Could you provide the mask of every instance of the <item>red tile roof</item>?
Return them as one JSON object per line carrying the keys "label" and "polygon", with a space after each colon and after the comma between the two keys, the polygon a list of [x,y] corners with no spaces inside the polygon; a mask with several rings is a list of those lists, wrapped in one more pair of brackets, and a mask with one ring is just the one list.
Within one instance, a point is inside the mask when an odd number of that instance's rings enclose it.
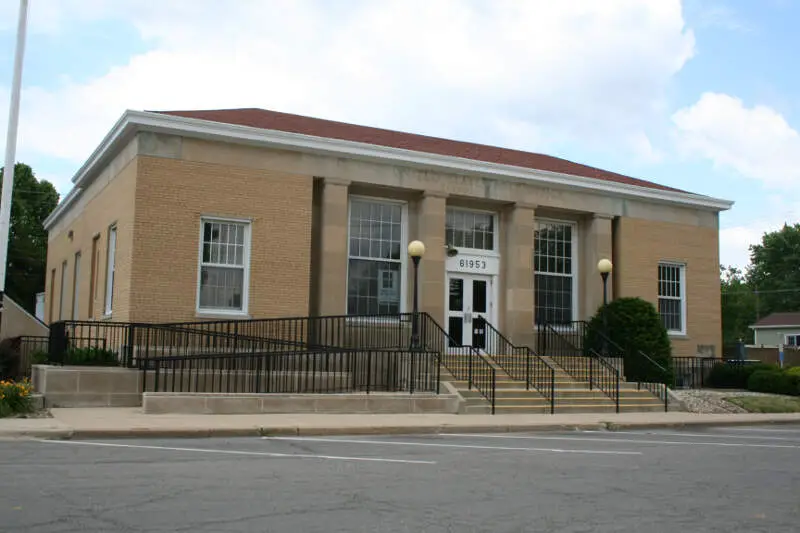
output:
{"label": "red tile roof", "polygon": [[242,109],[163,111],[157,113],[253,127],[370,144],[475,160],[559,173],[667,191],[681,192],[685,191],[546,155],[467,142],[457,141],[321,119],[254,108]]}
{"label": "red tile roof", "polygon": [[754,327],[777,326],[800,326],[800,312],[784,312],[780,313],[773,313],[761,319],[752,326]]}

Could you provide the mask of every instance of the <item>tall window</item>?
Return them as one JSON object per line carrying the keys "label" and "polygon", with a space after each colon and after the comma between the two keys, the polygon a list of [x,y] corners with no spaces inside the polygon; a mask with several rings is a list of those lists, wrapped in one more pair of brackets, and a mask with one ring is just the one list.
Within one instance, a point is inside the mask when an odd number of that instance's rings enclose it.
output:
{"label": "tall window", "polygon": [[565,325],[574,321],[575,311],[576,279],[576,233],[574,224],[563,222],[536,221],[534,252],[535,298],[535,324],[546,324]]}
{"label": "tall window", "polygon": [[202,219],[202,230],[198,298],[198,310],[205,311],[239,313],[247,313],[249,266],[250,226],[249,222],[212,219]]}
{"label": "tall window", "polygon": [[351,315],[380,314],[396,314],[402,311],[402,284],[401,279],[403,244],[402,226],[403,208],[402,204],[374,200],[350,199],[349,232],[348,293],[347,312]]}
{"label": "tall window", "polygon": [[658,307],[663,324],[670,333],[685,333],[685,318],[684,313],[685,305],[685,266],[677,264],[660,263],[658,267]]}
{"label": "tall window", "polygon": [[115,273],[115,255],[116,247],[117,227],[112,225],[109,229],[108,240],[107,258],[105,299],[104,314],[109,315],[112,313],[113,301],[114,277]]}
{"label": "tall window", "polygon": [[79,300],[80,276],[81,256],[81,252],[76,252],[74,259],[73,286],[72,315],[73,320],[79,320]]}
{"label": "tall window", "polygon": [[56,270],[54,267],[51,271],[50,282],[50,287],[49,310],[48,312],[49,316],[49,323],[52,323],[54,319],[53,315],[54,313],[55,289],[56,275]]}
{"label": "tall window", "polygon": [[94,306],[97,289],[96,287],[97,283],[97,273],[99,270],[99,258],[98,247],[99,235],[95,235],[92,240],[92,244],[90,262],[90,282],[89,291],[88,314],[89,319],[94,317]]}
{"label": "tall window", "polygon": [[446,242],[454,247],[487,250],[494,250],[494,216],[490,213],[484,213],[454,208],[448,208],[446,218]]}
{"label": "tall window", "polygon": [[65,299],[66,281],[67,261],[63,261],[61,267],[61,271],[59,305],[59,320],[63,320],[65,313]]}

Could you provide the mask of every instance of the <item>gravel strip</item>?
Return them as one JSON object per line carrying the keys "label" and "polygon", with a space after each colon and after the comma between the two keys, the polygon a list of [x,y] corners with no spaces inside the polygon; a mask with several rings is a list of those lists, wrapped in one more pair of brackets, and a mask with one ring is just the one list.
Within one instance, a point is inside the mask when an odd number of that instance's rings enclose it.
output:
{"label": "gravel strip", "polygon": [[687,411],[696,413],[711,414],[738,413],[747,413],[748,411],[723,399],[727,397],[756,396],[778,396],[776,395],[735,389],[727,390],[710,390],[706,389],[700,390],[682,390],[678,389],[673,391],[675,395],[684,403]]}

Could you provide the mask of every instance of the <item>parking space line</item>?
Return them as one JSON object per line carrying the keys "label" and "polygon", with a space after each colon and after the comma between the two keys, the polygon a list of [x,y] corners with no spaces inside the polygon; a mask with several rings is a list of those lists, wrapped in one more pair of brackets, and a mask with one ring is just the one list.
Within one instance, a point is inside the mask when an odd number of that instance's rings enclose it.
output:
{"label": "parking space line", "polygon": [[407,446],[466,449],[510,451],[539,452],[578,454],[621,455],[642,455],[642,452],[632,451],[591,450],[548,448],[514,447],[498,446],[451,444],[427,442],[386,441],[308,437],[261,437],[266,440],[297,441],[354,444]]}
{"label": "parking space line", "polygon": [[800,428],[796,429],[787,429],[765,428],[741,427],[726,427],[725,430],[728,431],[755,432],[778,433],[783,433],[800,434]]}
{"label": "parking space line", "polygon": [[[712,433],[694,433],[672,432],[661,432],[657,431],[649,432],[621,431],[613,431],[613,434],[630,435],[653,435],[672,436],[720,438],[761,440],[774,441],[782,441],[797,442],[798,438],[767,436],[745,435],[737,435],[718,432]],[[608,432],[593,430],[585,430],[581,433],[607,434]]]}
{"label": "parking space line", "polygon": [[[549,436],[518,435],[478,434],[469,434],[443,433],[438,436],[444,437],[467,438],[507,439],[522,440],[542,440],[588,442],[620,443],[627,444],[683,445],[687,445],[721,447],[745,447],[760,448],[783,449],[800,449],[799,445],[765,444],[743,443],[731,443],[688,441],[651,440],[641,439],[585,437]],[[614,434],[615,433],[609,433],[609,436]]]}
{"label": "parking space line", "polygon": [[437,461],[399,459],[371,457],[342,456],[315,454],[296,454],[269,452],[257,452],[243,451],[177,447],[112,443],[81,441],[53,440],[40,440],[40,443],[84,446],[107,447],[171,451],[248,456],[283,458],[316,459],[369,462],[416,464],[434,465]]}

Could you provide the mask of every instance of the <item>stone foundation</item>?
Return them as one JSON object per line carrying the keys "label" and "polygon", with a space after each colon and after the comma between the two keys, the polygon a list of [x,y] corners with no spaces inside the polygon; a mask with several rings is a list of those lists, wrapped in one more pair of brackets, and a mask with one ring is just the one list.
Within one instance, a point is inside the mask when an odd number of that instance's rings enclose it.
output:
{"label": "stone foundation", "polygon": [[361,414],[444,413],[457,413],[462,400],[457,393],[437,394],[428,393],[414,394],[393,393],[313,394],[236,394],[190,393],[152,393],[148,392],[143,395],[143,410],[147,414],[179,413],[184,414],[255,414],[278,413],[337,413]]}
{"label": "stone foundation", "polygon": [[112,367],[74,366],[33,365],[31,381],[35,392],[42,395],[46,408],[61,407],[136,407],[141,405],[142,378],[140,370]]}

